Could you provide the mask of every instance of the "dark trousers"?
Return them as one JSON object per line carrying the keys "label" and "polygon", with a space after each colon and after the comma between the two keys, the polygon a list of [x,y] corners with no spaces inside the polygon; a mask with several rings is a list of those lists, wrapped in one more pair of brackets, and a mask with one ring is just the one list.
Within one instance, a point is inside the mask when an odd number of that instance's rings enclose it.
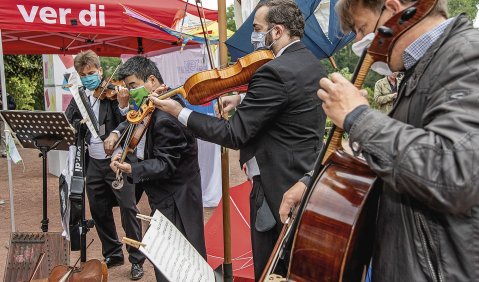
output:
{"label": "dark trousers", "polygon": [[[138,210],[136,206],[135,191],[135,186],[129,182],[124,178],[123,188],[117,190],[112,188],[111,183],[115,180],[116,174],[110,169],[110,159],[100,160],[90,158],[86,176],[86,189],[92,217],[95,222],[95,227],[102,244],[102,253],[104,257],[123,257],[122,248],[122,244],[119,240],[112,211],[113,206],[119,206],[121,217],[121,223],[127,237],[138,241],[142,240],[141,223],[136,217]],[[129,254],[129,261],[132,263],[143,263],[145,259],[144,255],[137,249],[127,245],[127,250]]]}
{"label": "dark trousers", "polygon": [[[159,187],[150,187],[146,182],[145,185],[137,184],[139,186],[144,190],[148,197],[149,202],[151,210],[151,215],[153,215],[156,210],[160,211],[165,217],[169,219],[184,236],[186,236],[186,232],[178,210],[175,203],[174,199],[172,195],[162,198],[162,200],[157,202],[153,199],[157,199],[157,197],[153,197],[152,193],[159,193],[155,190]],[[168,282],[167,278],[155,267],[155,273],[156,281],[161,282]]]}
{"label": "dark trousers", "polygon": [[262,189],[260,176],[255,176],[253,179],[253,187],[250,196],[250,219],[251,233],[252,249],[254,265],[255,281],[259,281],[262,273],[274,248],[275,245],[281,231],[282,225],[276,224],[276,226],[269,230],[264,232],[257,231],[255,226],[257,211],[261,206],[264,195]]}

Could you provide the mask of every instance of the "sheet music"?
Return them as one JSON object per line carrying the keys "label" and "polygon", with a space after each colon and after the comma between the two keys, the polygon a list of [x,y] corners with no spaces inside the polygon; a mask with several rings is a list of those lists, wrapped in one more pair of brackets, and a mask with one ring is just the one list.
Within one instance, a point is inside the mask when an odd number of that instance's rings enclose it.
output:
{"label": "sheet music", "polygon": [[83,100],[87,99],[87,97],[82,98],[79,92],[78,87],[81,85],[79,76],[75,73],[72,73],[69,78],[68,84],[72,86],[69,87],[70,92],[71,92],[80,112],[82,117],[91,133],[93,138],[98,138],[98,123],[96,117],[90,107],[90,113],[86,108]]}
{"label": "sheet music", "polygon": [[140,247],[140,251],[144,253],[147,258],[154,264],[169,281],[202,282],[206,282],[215,281],[213,270],[206,261],[176,227],[166,217],[156,210],[150,222],[150,226],[142,241],[146,246]]}

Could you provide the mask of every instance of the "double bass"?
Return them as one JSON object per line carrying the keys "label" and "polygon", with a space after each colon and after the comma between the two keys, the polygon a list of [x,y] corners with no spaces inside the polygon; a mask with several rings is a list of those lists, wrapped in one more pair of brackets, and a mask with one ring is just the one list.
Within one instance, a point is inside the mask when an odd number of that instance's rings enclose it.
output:
{"label": "double bass", "polygon": [[[346,154],[341,148],[343,130],[333,127],[327,141],[317,160],[311,182],[294,217],[289,218],[282,231],[260,281],[285,281],[275,273],[275,266],[279,260],[289,258],[289,266],[287,276],[287,281],[360,281],[364,279],[371,259],[379,194],[379,189],[375,188],[376,176],[363,159]],[[389,62],[392,50],[396,42],[404,33],[426,17],[432,10],[438,0],[419,0],[414,5],[395,15],[376,31],[374,39],[370,46],[363,54],[353,75],[352,82],[357,88],[361,87],[371,65],[377,61]]]}

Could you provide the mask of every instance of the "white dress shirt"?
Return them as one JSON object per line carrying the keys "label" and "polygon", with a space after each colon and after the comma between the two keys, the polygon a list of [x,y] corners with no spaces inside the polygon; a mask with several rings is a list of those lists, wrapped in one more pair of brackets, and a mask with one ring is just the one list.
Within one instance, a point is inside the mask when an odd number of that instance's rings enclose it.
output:
{"label": "white dress shirt", "polygon": [[[96,138],[92,136],[91,135],[90,143],[88,147],[89,155],[92,158],[100,160],[108,158],[106,152],[105,154],[104,146],[103,142],[99,136]],[[96,101],[97,99],[92,95],[93,91],[86,89],[85,88],[85,92],[90,102],[90,105],[85,105],[89,106],[93,105],[92,109],[97,120],[99,120],[99,115],[100,101]]]}

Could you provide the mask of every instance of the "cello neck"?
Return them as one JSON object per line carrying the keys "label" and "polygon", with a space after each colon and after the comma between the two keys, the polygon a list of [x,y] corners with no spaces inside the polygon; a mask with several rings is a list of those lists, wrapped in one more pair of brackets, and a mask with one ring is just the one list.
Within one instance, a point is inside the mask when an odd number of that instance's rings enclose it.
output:
{"label": "cello neck", "polygon": [[169,91],[159,95],[157,98],[161,100],[169,98],[175,95],[180,94],[181,94],[186,100],[187,96],[186,92],[183,86],[181,86],[170,90]]}
{"label": "cello neck", "polygon": [[344,130],[335,126],[331,129],[334,130],[333,135],[330,142],[328,148],[327,146],[326,152],[322,161],[323,166],[324,165],[328,159],[334,152],[337,149],[341,149],[342,147],[342,138],[344,131]]}
{"label": "cello neck", "polygon": [[[352,77],[351,81],[359,90],[363,84],[369,69],[374,62],[373,57],[365,52],[358,63],[358,67]],[[321,164],[325,164],[328,158],[333,154],[336,149],[342,149],[342,138],[344,130],[335,126],[332,127],[333,133],[331,141],[328,145],[327,150]]]}

